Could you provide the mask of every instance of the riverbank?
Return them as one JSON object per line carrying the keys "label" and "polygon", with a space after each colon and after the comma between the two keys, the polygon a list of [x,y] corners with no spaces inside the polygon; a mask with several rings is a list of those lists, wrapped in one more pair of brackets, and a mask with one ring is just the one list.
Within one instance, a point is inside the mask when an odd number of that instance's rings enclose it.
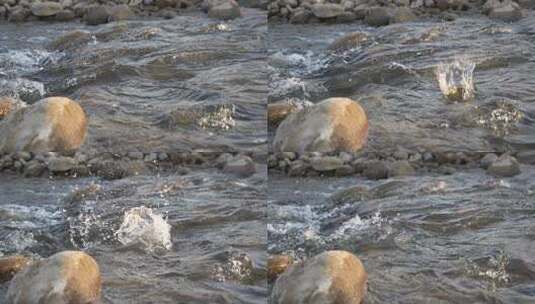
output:
{"label": "riverbank", "polygon": [[306,0],[279,0],[270,2],[268,6],[268,19],[273,22],[288,22],[297,24],[310,23],[348,23],[360,21],[371,26],[383,26],[391,24],[412,21],[432,16],[438,16],[446,21],[451,21],[463,15],[485,15],[492,19],[510,22],[517,21],[523,18],[527,10],[533,9],[535,5],[531,1],[521,0],[487,0],[397,0],[393,1],[375,0],[328,0],[324,1]]}

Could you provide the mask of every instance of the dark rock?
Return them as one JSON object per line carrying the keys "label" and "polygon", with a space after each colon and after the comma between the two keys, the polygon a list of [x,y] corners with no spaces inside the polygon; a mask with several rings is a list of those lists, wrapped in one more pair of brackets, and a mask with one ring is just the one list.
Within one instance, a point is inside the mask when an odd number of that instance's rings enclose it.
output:
{"label": "dark rock", "polygon": [[131,18],[133,15],[133,13],[128,5],[116,5],[112,7],[111,7],[109,11],[110,15],[109,21],[114,21],[125,20]]}
{"label": "dark rock", "polygon": [[76,17],[75,13],[71,10],[67,9],[63,10],[62,10],[56,14],[55,13],[54,20],[57,21],[64,22],[66,21],[70,21],[76,18]]}
{"label": "dark rock", "polygon": [[99,5],[97,6],[91,6],[87,8],[87,11],[85,15],[85,22],[89,25],[95,25],[104,24],[108,22],[110,18],[110,11],[108,7]]}
{"label": "dark rock", "polygon": [[505,154],[500,157],[488,167],[487,172],[492,175],[499,177],[511,177],[520,174],[520,168],[518,163],[516,159],[509,155]]}
{"label": "dark rock", "polygon": [[498,158],[498,156],[496,154],[492,153],[488,153],[480,160],[480,164],[481,168],[486,169],[488,169],[492,163],[494,163]]}
{"label": "dark rock", "polygon": [[388,177],[389,169],[387,165],[384,162],[380,161],[371,161],[366,163],[364,171],[363,170],[363,175],[368,178],[374,180],[385,179]]}
{"label": "dark rock", "polygon": [[375,27],[388,25],[390,23],[392,16],[391,12],[388,8],[382,7],[373,7],[368,10],[366,17],[364,18],[364,22],[368,24],[368,25],[375,26]]}
{"label": "dark rock", "polygon": [[35,160],[34,160],[27,163],[24,169],[23,175],[26,177],[37,177],[41,176],[44,172],[46,168],[45,164],[39,161]]}
{"label": "dark rock", "polygon": [[221,1],[215,5],[208,9],[208,17],[223,20],[228,20],[237,18],[241,16],[241,12],[238,3],[234,0],[224,0],[226,1]]}

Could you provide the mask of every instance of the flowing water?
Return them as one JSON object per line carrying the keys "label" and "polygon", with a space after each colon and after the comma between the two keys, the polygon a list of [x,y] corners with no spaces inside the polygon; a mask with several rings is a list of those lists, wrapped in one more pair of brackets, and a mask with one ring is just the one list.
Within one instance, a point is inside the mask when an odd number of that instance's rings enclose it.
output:
{"label": "flowing water", "polygon": [[[361,102],[370,118],[370,149],[401,146],[439,151],[493,151],[534,149],[535,143],[535,83],[531,73],[535,67],[535,14],[531,11],[529,16],[516,23],[509,24],[490,20],[484,16],[468,15],[451,22],[444,22],[436,18],[375,28],[360,24],[308,25],[269,24],[268,55],[270,79],[270,102],[287,101],[305,105],[330,97],[350,97]],[[364,43],[343,52],[328,51],[329,45],[338,38],[350,32],[364,32],[368,37]],[[447,86],[462,84],[474,87],[474,92],[464,91],[467,102],[450,102],[441,92],[442,82]]]}
{"label": "flowing water", "polygon": [[[267,87],[267,74],[265,70],[265,36],[268,29],[263,11],[243,8],[244,17],[228,22],[218,22],[201,13],[193,13],[168,20],[157,19],[116,22],[97,27],[86,26],[79,23],[48,23],[0,24],[0,94],[16,95],[29,104],[44,96],[67,96],[79,101],[90,117],[89,136],[83,148],[100,151],[122,151],[187,150],[198,149],[213,151],[245,150],[254,151],[265,151],[266,144],[265,115]],[[63,36],[74,31],[78,31],[68,36]]]}
{"label": "flowing water", "polygon": [[[482,170],[471,170],[448,176],[428,175],[385,181],[371,181],[353,177],[343,178],[315,178],[299,179],[270,175],[268,197],[268,253],[273,254],[285,253],[300,259],[333,249],[349,250],[361,257],[369,276],[369,291],[365,303],[533,303],[535,299],[535,168],[524,166],[522,174],[514,178],[501,180],[486,176]],[[365,187],[353,195],[342,195],[340,191],[356,186]]]}
{"label": "flowing water", "polygon": [[[154,176],[139,176],[113,181],[103,181],[92,178],[66,179],[55,178],[49,179],[43,178],[31,179],[6,175],[0,176],[0,255],[22,254],[46,257],[62,250],[77,248],[86,251],[98,261],[103,277],[104,303],[178,303],[241,303],[264,303],[267,295],[265,275],[266,253],[266,229],[265,218],[266,186],[265,168],[258,167],[258,173],[246,179],[229,176],[216,169],[204,168],[163,172]],[[4,298],[8,283],[0,286],[0,299]]]}

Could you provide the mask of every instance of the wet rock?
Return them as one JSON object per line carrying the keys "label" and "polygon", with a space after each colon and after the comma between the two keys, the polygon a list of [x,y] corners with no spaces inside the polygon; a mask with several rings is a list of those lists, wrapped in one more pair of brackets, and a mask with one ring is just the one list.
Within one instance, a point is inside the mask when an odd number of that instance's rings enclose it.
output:
{"label": "wet rock", "polygon": [[357,102],[347,98],[330,98],[315,105],[290,114],[279,126],[277,130],[273,145],[275,151],[297,152],[302,153],[306,151],[326,152],[341,151],[355,151],[360,149],[366,144],[368,131],[368,122],[366,114],[363,108]]}
{"label": "wet rock", "polygon": [[26,177],[37,177],[41,176],[44,172],[46,168],[45,164],[37,160],[32,160],[26,164],[23,174]]}
{"label": "wet rock", "polygon": [[289,268],[294,262],[293,257],[286,255],[273,255],[268,258],[267,267],[267,273],[268,281],[271,282],[275,281],[279,276],[281,274]]}
{"label": "wet rock", "polygon": [[130,159],[139,160],[143,159],[144,158],[144,154],[141,152],[129,152],[127,155]]}
{"label": "wet rock", "polygon": [[20,7],[16,7],[13,11],[10,12],[8,19],[8,21],[13,22],[24,22],[28,17],[31,13],[29,9],[22,7],[18,6]]}
{"label": "wet rock", "polygon": [[55,14],[54,19],[56,21],[62,21],[60,22],[70,21],[76,18],[76,17],[75,13],[72,10],[66,9]]}
{"label": "wet rock", "polygon": [[324,156],[326,157],[316,157],[311,159],[310,162],[311,166],[317,171],[321,172],[332,171],[337,169],[343,166],[344,164],[342,160],[336,157],[328,156]]}
{"label": "wet rock", "polygon": [[387,165],[384,162],[380,161],[370,161],[366,163],[365,168],[363,172],[363,175],[369,179],[376,180],[385,179],[388,177],[389,169]]}
{"label": "wet rock", "polygon": [[345,165],[336,169],[335,174],[335,176],[341,177],[346,176],[352,175],[356,173],[356,172],[355,168],[349,165]]}
{"label": "wet rock", "polygon": [[375,26],[375,27],[388,25],[391,21],[392,15],[391,11],[387,8],[383,7],[373,7],[368,10],[366,17],[364,18],[364,22],[371,26]]}
{"label": "wet rock", "polygon": [[15,100],[13,98],[9,97],[0,97],[0,120],[2,119],[15,108],[16,104]]}
{"label": "wet rock", "polygon": [[488,0],[483,7],[483,12],[489,16],[490,18],[495,19],[501,20],[507,22],[512,22],[517,21],[522,18],[522,10],[518,3],[514,2],[510,0]]}
{"label": "wet rock", "polygon": [[510,155],[504,154],[495,161],[488,167],[487,172],[492,175],[499,177],[511,177],[520,174],[520,168],[518,163],[516,159]]}
{"label": "wet rock", "polygon": [[288,175],[292,177],[297,177],[304,176],[311,167],[310,165],[306,163],[301,160],[297,160],[297,161],[292,162],[288,171]]}
{"label": "wet rock", "polygon": [[158,160],[158,154],[154,152],[148,154],[144,157],[144,161],[147,162],[157,162]]}
{"label": "wet rock", "polygon": [[238,155],[229,159],[224,163],[223,168],[223,172],[229,174],[233,174],[242,177],[248,177],[254,174],[256,170],[254,162],[250,157],[242,155]]}
{"label": "wet rock", "polygon": [[172,7],[176,6],[176,1],[174,0],[155,0],[154,3],[159,9],[165,8]]}
{"label": "wet rock", "polygon": [[33,15],[41,17],[46,17],[55,15],[60,12],[63,8],[61,4],[56,2],[49,1],[45,1],[43,2],[35,2],[31,4],[30,9]]}
{"label": "wet rock", "polygon": [[272,303],[287,304],[305,303],[310,304],[358,304],[362,302],[366,295],[367,289],[367,274],[360,260],[354,255],[345,251],[327,251],[308,260],[301,264],[295,264],[291,267],[278,278],[275,284],[271,296]]}
{"label": "wet rock", "polygon": [[7,293],[6,299],[7,303],[20,304],[25,303],[29,304],[46,303],[99,303],[101,294],[101,277],[99,267],[97,263],[91,256],[79,251],[63,251],[41,261],[37,261],[21,270],[11,281]]}
{"label": "wet rock", "polygon": [[0,258],[0,284],[10,281],[13,277],[13,276],[31,263],[31,260],[23,256],[9,256],[11,257]]}
{"label": "wet rock", "polygon": [[534,165],[535,163],[535,151],[520,151],[522,152],[517,153],[516,157],[519,162]]}
{"label": "wet rock", "polygon": [[492,153],[488,153],[480,160],[480,164],[481,168],[486,169],[488,169],[493,163],[497,161],[498,157],[496,154]]}
{"label": "wet rock", "polygon": [[211,1],[214,2],[208,9],[208,16],[212,18],[223,20],[228,20],[237,18],[241,16],[241,12],[238,3],[234,0],[220,0],[218,1]]}
{"label": "wet rock", "polygon": [[320,19],[323,18],[333,18],[341,15],[344,13],[344,9],[342,5],[333,3],[318,3],[312,6],[312,11],[313,15]]}
{"label": "wet rock", "polygon": [[390,18],[390,23],[400,23],[409,22],[413,21],[417,19],[417,17],[413,12],[412,10],[406,7],[401,7],[396,9],[391,19]]}
{"label": "wet rock", "polygon": [[402,161],[397,161],[393,163],[389,166],[389,170],[388,175],[389,177],[406,176],[413,175],[415,172],[414,168],[411,165],[408,161],[404,160]]}
{"label": "wet rock", "polygon": [[74,30],[67,33],[59,37],[48,45],[48,49],[53,50],[59,51],[63,51],[72,49],[83,46],[92,40],[92,36],[90,32],[81,30]]}
{"label": "wet rock", "polygon": [[95,25],[104,24],[108,22],[111,16],[109,8],[105,6],[99,5],[94,5],[96,6],[91,6],[86,8],[86,13],[84,17],[85,22],[89,25]]}
{"label": "wet rock", "polygon": [[69,157],[63,157],[59,156],[61,157],[54,157],[49,159],[47,165],[48,168],[50,172],[57,173],[66,172],[72,170],[77,164],[75,160],[73,158]]}
{"label": "wet rock", "polygon": [[289,21],[293,24],[301,24],[305,23],[312,17],[312,13],[308,10],[300,8],[299,8],[295,10],[294,10],[292,15]]}
{"label": "wet rock", "polygon": [[294,112],[298,109],[295,105],[288,103],[275,103],[271,104],[268,104],[267,108],[268,110],[268,124],[271,126],[278,126],[290,113]]}
{"label": "wet rock", "polygon": [[69,153],[77,150],[83,142],[85,138],[87,126],[87,119],[84,111],[78,103],[67,98],[61,97],[51,97],[42,100],[29,107],[22,108],[10,115],[0,122],[0,133],[5,135],[0,138],[0,153],[8,153],[20,151],[43,152],[47,152],[51,151],[63,153]]}
{"label": "wet rock", "polygon": [[91,165],[90,169],[91,173],[96,175],[106,180],[113,180],[120,179],[127,176],[127,172],[122,163],[118,161],[110,160],[106,160],[102,161],[98,161]]}
{"label": "wet rock", "polygon": [[109,11],[110,12],[110,16],[109,21],[113,21],[126,20],[132,17],[133,13],[129,6],[124,4],[122,5],[116,5],[111,7]]}
{"label": "wet rock", "polygon": [[364,43],[368,41],[368,34],[361,32],[352,32],[341,37],[337,39],[329,46],[329,50],[336,52],[343,52],[360,46]]}

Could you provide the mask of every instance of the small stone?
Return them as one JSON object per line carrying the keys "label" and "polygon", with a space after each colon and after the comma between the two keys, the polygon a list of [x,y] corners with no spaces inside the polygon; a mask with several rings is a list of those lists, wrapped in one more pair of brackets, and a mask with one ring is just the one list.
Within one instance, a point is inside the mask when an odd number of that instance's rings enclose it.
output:
{"label": "small stone", "polygon": [[127,155],[130,159],[139,160],[143,159],[144,158],[144,154],[141,152],[128,152]]}
{"label": "small stone", "polygon": [[412,10],[406,7],[401,7],[397,9],[396,10],[390,20],[390,23],[402,23],[409,22],[413,21],[417,19],[417,17],[412,11]]}
{"label": "small stone", "polygon": [[108,7],[99,5],[95,5],[97,6],[91,6],[86,8],[85,22],[89,25],[95,25],[104,24],[108,22],[110,17],[110,12]]}
{"label": "small stone", "polygon": [[49,170],[50,171],[55,173],[64,172],[70,171],[72,169],[76,166],[76,162],[73,158],[69,157],[56,157],[48,160],[47,166]]}
{"label": "small stone", "polygon": [[389,177],[406,176],[413,175],[415,171],[413,167],[411,165],[407,160],[400,160],[402,161],[397,161],[391,164],[389,168],[389,172],[388,175]]}
{"label": "small stone", "polygon": [[250,157],[246,156],[236,156],[224,164],[223,169],[223,173],[233,174],[237,175],[241,177],[248,177],[252,175],[256,172],[256,168],[254,162]]}
{"label": "small stone", "polygon": [[208,10],[208,17],[223,20],[228,20],[237,18],[241,16],[240,8],[237,2],[233,0],[227,0],[212,7]]}
{"label": "small stone", "polygon": [[161,152],[163,153],[158,153],[158,160],[161,161],[165,161],[169,159],[169,157],[167,153]]}
{"label": "small stone", "polygon": [[385,179],[388,177],[389,169],[387,165],[384,162],[380,161],[371,161],[367,163],[365,168],[363,172],[363,175],[369,179],[376,180]]}
{"label": "small stone", "polygon": [[307,164],[301,160],[297,160],[297,161],[292,162],[289,169],[288,174],[291,177],[299,177],[304,176],[311,167]]}
{"label": "small stone", "polygon": [[520,168],[518,163],[516,159],[508,154],[504,154],[495,161],[488,167],[487,172],[492,175],[500,177],[511,177],[520,174]]}
{"label": "small stone", "polygon": [[409,151],[403,148],[398,148],[398,149],[393,155],[394,158],[400,160],[407,160],[409,157]]}
{"label": "small stone", "polygon": [[41,162],[36,160],[32,160],[26,164],[23,174],[26,177],[38,177],[42,175],[46,168],[45,164]]}
{"label": "small stone", "polygon": [[355,168],[349,165],[345,165],[341,167],[336,169],[335,174],[335,176],[341,177],[345,176],[349,176],[355,174]]}
{"label": "small stone", "polygon": [[144,161],[147,162],[156,162],[158,159],[158,154],[154,152],[148,154],[144,157]]}
{"label": "small stone", "polygon": [[368,10],[367,15],[364,19],[365,20],[363,21],[369,25],[377,27],[382,26],[388,25],[390,23],[392,16],[390,10],[384,7],[373,7]]}
{"label": "small stone", "polygon": [[29,152],[24,151],[20,151],[15,154],[15,157],[21,159],[25,161],[28,161],[32,159],[32,154]]}
{"label": "small stone", "polygon": [[55,15],[60,12],[63,8],[60,3],[48,1],[44,1],[46,2],[36,2],[32,3],[31,8],[30,8],[33,15],[41,17],[46,17]]}
{"label": "small stone", "polygon": [[488,169],[492,163],[497,162],[495,161],[499,158],[498,157],[496,154],[492,153],[488,153],[480,160],[480,164],[481,168],[486,169]]}
{"label": "small stone", "polygon": [[66,9],[59,12],[54,16],[54,20],[63,22],[68,21],[70,21],[76,18],[76,17],[75,13],[72,10]]}
{"label": "small stone", "polygon": [[337,169],[343,166],[344,165],[343,161],[340,158],[336,157],[327,156],[323,157],[319,157],[313,158],[309,161],[314,170],[321,172],[332,171]]}
{"label": "small stone", "polygon": [[344,7],[341,5],[333,3],[318,3],[312,6],[312,13],[317,17],[321,19],[324,18],[333,18],[342,15],[344,12]]}
{"label": "small stone", "polygon": [[116,5],[111,7],[109,11],[110,12],[110,16],[109,21],[113,21],[126,20],[132,17],[133,13],[128,5]]}

